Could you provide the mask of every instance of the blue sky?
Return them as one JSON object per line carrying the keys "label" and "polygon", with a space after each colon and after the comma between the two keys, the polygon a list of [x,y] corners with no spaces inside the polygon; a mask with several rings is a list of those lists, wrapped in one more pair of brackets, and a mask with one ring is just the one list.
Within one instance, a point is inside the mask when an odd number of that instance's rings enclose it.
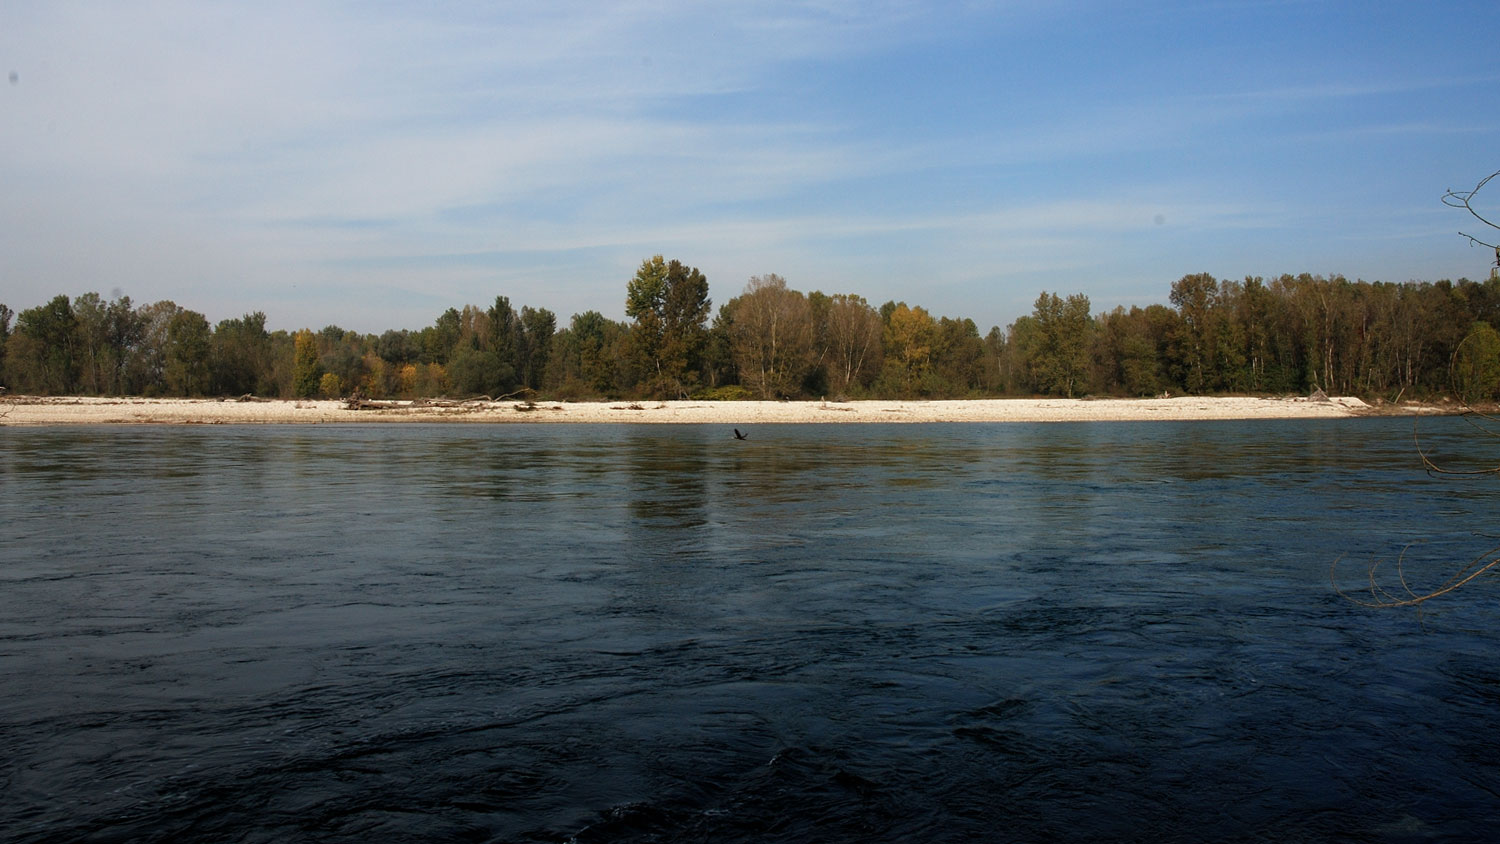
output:
{"label": "blue sky", "polygon": [[1489,39],[1500,26],[1500,3],[1225,0],[1218,2],[674,2],[342,3],[48,2],[0,5],[0,169],[0,300],[19,312],[59,293],[124,293],[140,304],[166,298],[218,320],[262,309],[275,329],[336,324],[362,331],[425,327],[446,307],[490,303],[498,295],[567,317],[590,308],[622,320],[625,285],[643,259],[659,253],[703,269],[716,306],[741,292],[749,276],[778,272],[796,289],[859,293],[875,304],[891,299],[1001,327],[1028,311],[1040,290],[1087,293],[1095,309],[1165,301],[1171,282],[1190,272],[1232,277],[1308,272],[1389,281],[1484,278],[1494,256],[1457,236],[1474,221],[1439,202],[1444,189],[1469,187],[1500,166],[1500,66]]}

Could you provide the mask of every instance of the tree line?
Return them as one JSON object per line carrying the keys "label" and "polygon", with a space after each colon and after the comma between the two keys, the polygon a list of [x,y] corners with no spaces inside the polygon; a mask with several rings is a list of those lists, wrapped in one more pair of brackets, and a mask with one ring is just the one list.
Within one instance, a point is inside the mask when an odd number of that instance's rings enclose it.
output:
{"label": "tree line", "polygon": [[588,310],[560,326],[554,313],[497,297],[491,305],[447,309],[427,328],[362,334],[331,325],[320,330],[268,331],[260,311],[212,324],[204,315],[166,300],[138,306],[127,296],[63,295],[18,314],[0,303],[0,383],[12,392],[51,395],[334,397],[402,398],[479,395],[561,399],[676,398],[948,398],[1013,395],[1304,394],[1313,390],[1391,400],[1457,393],[1471,402],[1495,400],[1500,382],[1500,280],[1387,283],[1308,275],[1219,280],[1208,274],[1190,274],[1171,284],[1167,305],[1131,306],[1093,315],[1086,295],[1042,292],[1031,313],[981,335],[972,319],[934,316],[922,307],[891,301],[876,307],[854,293],[800,292],[776,275],[752,277],[739,294],[713,311],[706,277],[696,268],[656,255],[644,261],[626,287],[625,323]]}

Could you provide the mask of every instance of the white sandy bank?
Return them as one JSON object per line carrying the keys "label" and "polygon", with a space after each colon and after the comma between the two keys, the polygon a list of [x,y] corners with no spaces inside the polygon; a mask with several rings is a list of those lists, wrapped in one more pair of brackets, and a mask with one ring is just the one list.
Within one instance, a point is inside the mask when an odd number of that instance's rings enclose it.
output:
{"label": "white sandy bank", "polygon": [[[1302,398],[1237,397],[1182,397],[1151,399],[1008,399],[935,401],[771,402],[642,401],[590,402],[539,402],[532,406],[510,402],[472,402],[443,406],[396,402],[382,408],[352,410],[342,401],[151,399],[129,398],[43,398],[0,395],[0,425],[147,424],[254,424],[407,422],[715,423],[747,425],[757,423],[1023,422],[1337,418],[1370,414],[1373,409],[1357,398],[1333,398],[1325,401]],[[1431,410],[1412,406],[1401,411],[1418,413]]]}

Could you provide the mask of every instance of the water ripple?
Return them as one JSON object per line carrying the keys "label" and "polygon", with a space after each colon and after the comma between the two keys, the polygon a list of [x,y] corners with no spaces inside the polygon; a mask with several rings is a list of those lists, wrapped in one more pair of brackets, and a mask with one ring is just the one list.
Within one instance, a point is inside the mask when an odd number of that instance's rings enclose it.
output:
{"label": "water ripple", "polygon": [[[1326,579],[1332,559],[1373,560],[1425,539],[1412,576],[1431,576],[1472,544],[1476,523],[1496,511],[1494,489],[1427,478],[1412,456],[1408,421],[996,426],[764,426],[745,444],[712,426],[594,426],[8,429],[1,443],[0,666],[8,680],[0,694],[0,826],[7,841],[455,841],[1483,840],[1500,814],[1500,741],[1488,727],[1500,704],[1494,601],[1481,584],[1421,616],[1368,612],[1333,596]],[[1423,437],[1441,453],[1462,452],[1466,429],[1435,419]]]}

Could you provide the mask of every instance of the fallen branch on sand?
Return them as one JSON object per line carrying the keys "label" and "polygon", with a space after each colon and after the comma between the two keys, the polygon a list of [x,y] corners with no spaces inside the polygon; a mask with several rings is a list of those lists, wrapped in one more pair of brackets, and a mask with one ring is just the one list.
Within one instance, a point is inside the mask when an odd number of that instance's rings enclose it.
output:
{"label": "fallen branch on sand", "polygon": [[345,409],[354,410],[377,410],[394,409],[417,406],[416,402],[406,403],[391,401],[370,400],[354,397],[346,400]]}

